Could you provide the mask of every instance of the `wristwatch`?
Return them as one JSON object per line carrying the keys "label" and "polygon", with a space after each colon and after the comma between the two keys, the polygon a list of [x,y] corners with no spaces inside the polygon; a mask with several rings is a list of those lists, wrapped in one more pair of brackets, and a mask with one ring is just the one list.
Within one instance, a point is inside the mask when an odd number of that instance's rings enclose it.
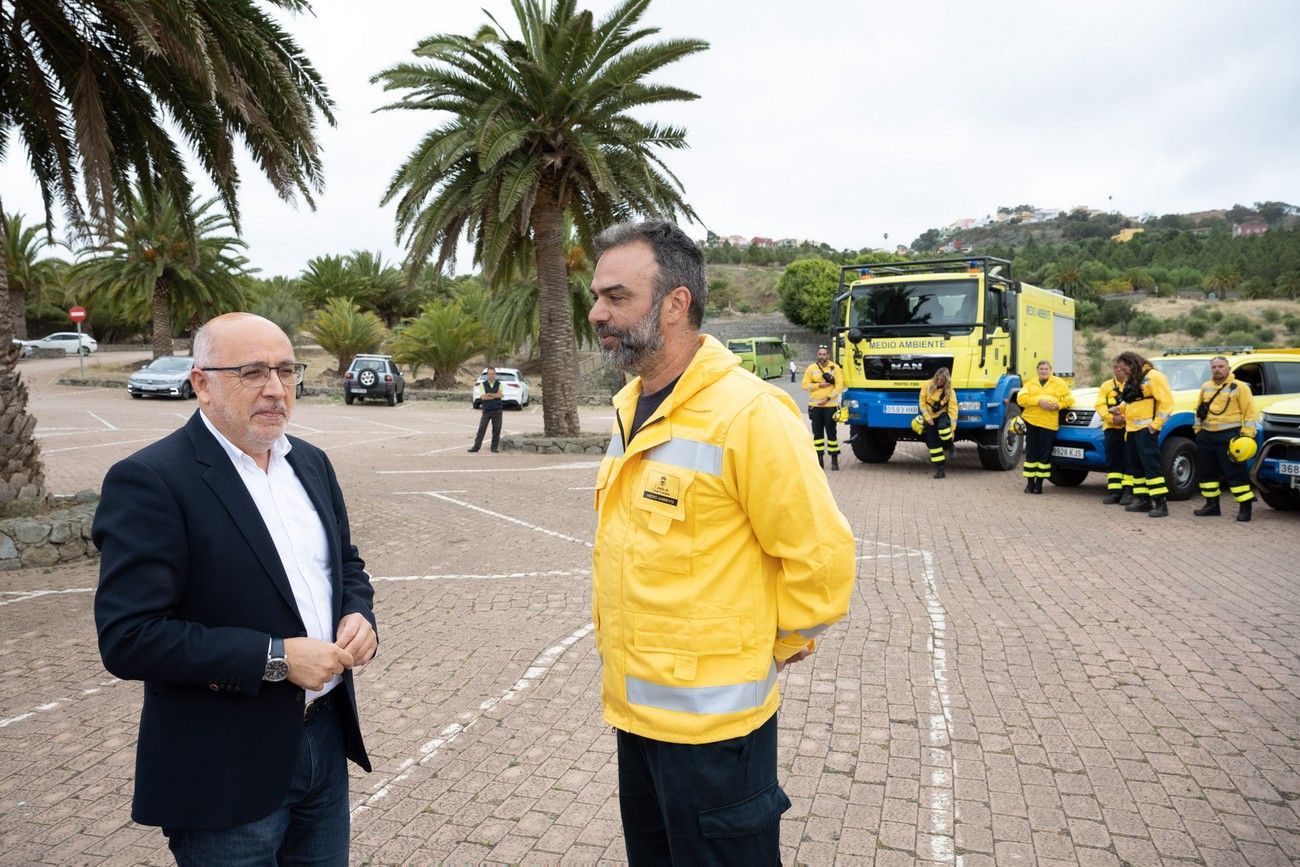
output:
{"label": "wristwatch", "polygon": [[288,663],[285,654],[285,646],[283,638],[272,638],[264,672],[263,680],[273,682],[283,681],[288,676]]}

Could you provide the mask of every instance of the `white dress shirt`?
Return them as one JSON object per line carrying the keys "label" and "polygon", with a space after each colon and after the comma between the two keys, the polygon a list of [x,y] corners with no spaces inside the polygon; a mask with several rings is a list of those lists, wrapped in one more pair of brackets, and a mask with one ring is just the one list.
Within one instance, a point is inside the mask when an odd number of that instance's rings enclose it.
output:
{"label": "white dress shirt", "polygon": [[[203,422],[229,456],[241,480],[249,492],[272,539],[292,589],[297,610],[311,638],[327,642],[335,641],[335,626],[332,615],[332,589],[329,547],[323,523],[302,483],[285,458],[293,446],[283,433],[272,445],[267,470],[263,471],[252,458],[227,439],[200,410]],[[337,674],[320,691],[308,690],[306,696],[308,702],[330,691],[342,680]]]}

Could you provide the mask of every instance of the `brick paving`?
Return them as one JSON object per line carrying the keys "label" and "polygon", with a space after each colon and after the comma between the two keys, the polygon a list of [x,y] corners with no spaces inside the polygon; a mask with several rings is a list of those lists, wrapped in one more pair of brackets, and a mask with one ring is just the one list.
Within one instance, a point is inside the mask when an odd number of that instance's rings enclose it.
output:
{"label": "brick paving", "polygon": [[[1262,506],[1250,525],[1193,519],[1185,502],[1161,522],[1100,505],[1100,480],[1029,499],[1016,475],[982,472],[971,446],[960,445],[946,480],[932,481],[921,446],[904,446],[887,466],[866,466],[848,458],[830,482],[860,541],[860,572],[850,617],[827,635],[814,657],[782,674],[780,776],[793,804],[782,824],[783,861],[807,864],[1289,864],[1300,860],[1300,521]],[[599,718],[597,661],[589,633],[592,458],[579,455],[465,454],[477,415],[466,406],[411,402],[397,409],[312,398],[300,403],[293,432],[330,451],[348,500],[355,537],[376,579],[381,653],[357,680],[374,774],[351,777],[355,863],[582,863],[622,861],[612,732]],[[98,662],[90,610],[97,567],[84,563],[0,575],[0,864],[170,864],[161,833],[128,820],[140,686],[113,679]],[[62,361],[24,362],[54,492],[97,486],[109,464],[183,423],[195,403],[129,400],[122,391],[54,386]],[[506,413],[506,431],[539,430],[541,412]],[[604,431],[609,410],[586,408],[584,424]],[[509,543],[483,549],[482,529],[505,530]]]}

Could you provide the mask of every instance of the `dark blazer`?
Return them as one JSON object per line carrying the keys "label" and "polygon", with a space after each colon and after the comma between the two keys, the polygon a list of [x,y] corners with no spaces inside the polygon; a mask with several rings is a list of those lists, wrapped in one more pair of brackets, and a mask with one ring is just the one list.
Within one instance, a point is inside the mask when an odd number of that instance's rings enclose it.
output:
{"label": "dark blazer", "polygon": [[[291,780],[303,724],[304,691],[289,682],[263,682],[269,638],[307,636],[286,574],[268,530],[234,465],[196,412],[181,429],[114,465],[106,476],[93,526],[93,541],[103,554],[94,611],[104,666],[118,678],[144,681],[132,818],[142,824],[181,828],[225,828],[266,816],[281,803]],[[358,611],[374,625],[372,586],[351,537],[343,498],[331,464],[321,449],[291,436],[292,448],[287,457],[325,525],[332,563],[334,621]],[[348,759],[371,770],[360,732],[352,675],[347,671],[335,693],[346,699],[342,713]]]}

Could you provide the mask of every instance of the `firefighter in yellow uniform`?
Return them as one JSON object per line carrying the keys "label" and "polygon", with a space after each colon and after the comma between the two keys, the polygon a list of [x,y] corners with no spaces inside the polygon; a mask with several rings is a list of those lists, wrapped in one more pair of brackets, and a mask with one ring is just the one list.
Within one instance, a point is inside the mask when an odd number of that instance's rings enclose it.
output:
{"label": "firefighter in yellow uniform", "polygon": [[955,390],[952,386],[948,368],[942,367],[921,387],[918,399],[919,410],[924,424],[924,434],[931,462],[935,467],[934,479],[945,478],[946,449],[952,449],[959,408]]}
{"label": "firefighter in yellow uniform", "polygon": [[835,415],[838,408],[838,400],[845,387],[844,378],[840,367],[830,359],[828,349],[823,346],[817,350],[816,361],[806,368],[802,382],[802,389],[810,392],[808,410],[819,464],[824,468],[824,455],[830,453],[833,470],[838,470],[839,447]]}
{"label": "firefighter in yellow uniform", "polygon": [[1222,483],[1226,482],[1229,492],[1239,504],[1236,521],[1250,522],[1254,496],[1249,480],[1245,462],[1234,461],[1229,452],[1229,444],[1236,436],[1255,437],[1259,417],[1249,385],[1236,379],[1226,358],[1220,356],[1211,360],[1211,379],[1202,385],[1195,421],[1197,449],[1197,478],[1201,495],[1205,498],[1205,505],[1193,511],[1196,516],[1217,516],[1221,514],[1219,503]]}
{"label": "firefighter in yellow uniform", "polygon": [[1073,397],[1067,382],[1053,374],[1050,362],[1041,359],[1036,368],[1037,378],[1025,383],[1017,395],[1017,404],[1023,408],[1022,418],[1026,426],[1023,474],[1026,480],[1025,493],[1042,494],[1044,481],[1050,478],[1052,449],[1059,426],[1059,411],[1073,405]]}
{"label": "firefighter in yellow uniform", "polygon": [[1168,490],[1161,463],[1159,432],[1171,415],[1173,404],[1173,397],[1167,378],[1142,356],[1131,350],[1117,356],[1116,363],[1124,373],[1125,381],[1121,395],[1125,423],[1126,465],[1133,478],[1133,502],[1124,508],[1129,512],[1147,512],[1150,517],[1166,517],[1168,513],[1166,500]]}
{"label": "firefighter in yellow uniform", "polygon": [[1124,379],[1117,363],[1112,363],[1113,377],[1100,385],[1094,409],[1101,421],[1104,439],[1108,493],[1102,503],[1127,505],[1132,502],[1132,477],[1125,472],[1125,425],[1121,407]]}

